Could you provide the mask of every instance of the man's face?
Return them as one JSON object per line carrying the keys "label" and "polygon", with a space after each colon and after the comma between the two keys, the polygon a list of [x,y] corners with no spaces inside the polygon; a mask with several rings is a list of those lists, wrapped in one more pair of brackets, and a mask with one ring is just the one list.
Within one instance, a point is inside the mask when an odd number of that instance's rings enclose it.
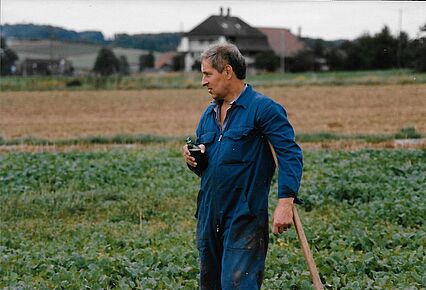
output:
{"label": "man's face", "polygon": [[227,91],[227,81],[225,69],[222,73],[213,68],[209,59],[204,59],[201,64],[202,80],[202,85],[208,89],[208,93],[212,96],[213,99],[218,100],[225,98]]}

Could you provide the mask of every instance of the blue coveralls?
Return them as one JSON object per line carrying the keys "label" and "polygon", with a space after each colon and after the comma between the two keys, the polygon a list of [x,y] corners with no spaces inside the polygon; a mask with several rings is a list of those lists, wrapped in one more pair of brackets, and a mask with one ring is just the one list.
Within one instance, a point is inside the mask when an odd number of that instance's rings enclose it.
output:
{"label": "blue coveralls", "polygon": [[196,239],[200,262],[200,289],[260,289],[263,278],[265,261],[268,243],[268,195],[275,165],[268,141],[272,144],[276,152],[279,167],[278,176],[278,198],[295,197],[299,188],[302,172],[302,151],[296,143],[293,129],[282,106],[271,99],[253,90],[249,84],[244,91],[228,110],[223,130],[218,123],[215,109],[218,105],[214,100],[203,113],[196,131],[197,143],[205,145],[208,162],[207,168],[189,168],[202,178],[197,201],[197,220]]}

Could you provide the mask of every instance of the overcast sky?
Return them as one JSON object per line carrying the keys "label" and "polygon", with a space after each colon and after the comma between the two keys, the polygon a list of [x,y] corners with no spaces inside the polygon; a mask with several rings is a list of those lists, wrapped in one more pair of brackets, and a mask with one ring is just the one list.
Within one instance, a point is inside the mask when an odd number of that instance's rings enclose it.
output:
{"label": "overcast sky", "polygon": [[395,36],[398,32],[401,24],[402,31],[407,32],[411,38],[416,37],[420,26],[426,23],[426,2],[414,1],[331,1],[237,0],[219,1],[205,0],[50,0],[1,0],[1,24],[29,23],[54,25],[77,31],[94,30],[103,32],[106,38],[110,38],[117,33],[126,33],[130,34],[143,33],[174,32],[187,32],[211,15],[219,13],[219,7],[230,8],[232,16],[238,16],[252,26],[288,28],[294,33],[301,27],[302,36],[329,40],[340,39],[353,39],[365,33],[375,34],[387,25]]}

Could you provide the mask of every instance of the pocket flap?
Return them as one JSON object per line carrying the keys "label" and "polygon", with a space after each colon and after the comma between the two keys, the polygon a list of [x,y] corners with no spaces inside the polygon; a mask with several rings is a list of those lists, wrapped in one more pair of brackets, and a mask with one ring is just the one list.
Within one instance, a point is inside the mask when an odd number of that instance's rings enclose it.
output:
{"label": "pocket flap", "polygon": [[243,138],[249,135],[253,130],[253,128],[246,127],[248,128],[230,129],[225,132],[223,136],[234,140],[238,140]]}
{"label": "pocket flap", "polygon": [[213,142],[215,138],[215,132],[209,132],[202,134],[198,139],[198,144],[208,144]]}

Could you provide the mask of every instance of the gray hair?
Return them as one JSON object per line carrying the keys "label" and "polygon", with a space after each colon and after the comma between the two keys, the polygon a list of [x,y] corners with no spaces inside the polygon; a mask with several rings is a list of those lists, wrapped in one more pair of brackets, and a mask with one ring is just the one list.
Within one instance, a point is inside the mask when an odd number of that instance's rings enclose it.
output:
{"label": "gray hair", "polygon": [[201,62],[206,59],[210,60],[213,68],[222,73],[227,63],[231,66],[236,75],[238,79],[242,80],[246,78],[246,68],[247,68],[245,60],[238,48],[235,45],[228,43],[216,44],[211,46],[202,53],[200,58]]}

